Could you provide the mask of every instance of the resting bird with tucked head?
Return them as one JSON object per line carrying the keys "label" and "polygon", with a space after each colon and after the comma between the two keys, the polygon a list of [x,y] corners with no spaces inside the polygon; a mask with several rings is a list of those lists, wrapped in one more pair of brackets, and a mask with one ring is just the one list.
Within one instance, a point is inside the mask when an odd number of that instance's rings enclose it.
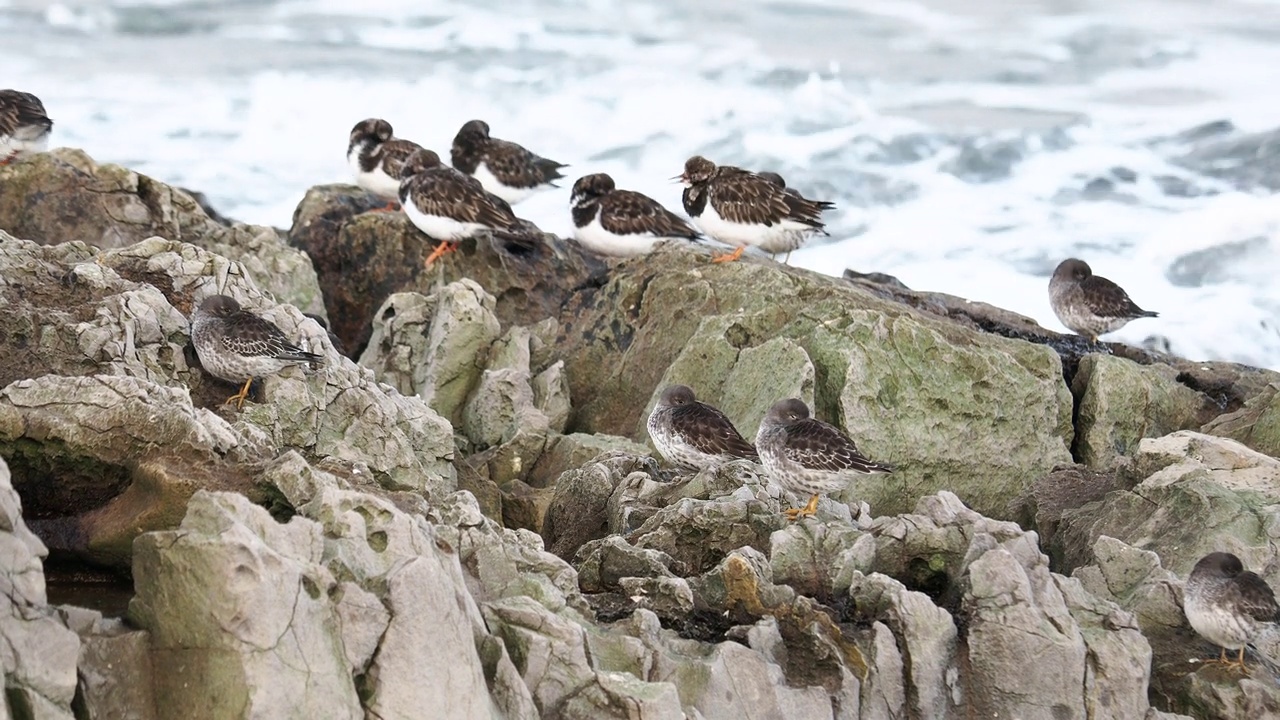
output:
{"label": "resting bird with tucked head", "polygon": [[715,407],[697,400],[692,389],[683,385],[673,385],[664,389],[647,422],[648,433],[658,451],[668,462],[687,469],[701,469],[740,458],[759,461],[756,449],[742,437],[728,417]]}
{"label": "resting bird with tucked head", "polygon": [[273,323],[251,312],[242,309],[237,300],[225,295],[214,295],[204,300],[193,315],[191,333],[192,341],[204,371],[224,381],[244,384],[240,392],[227,399],[227,403],[236,403],[238,409],[242,408],[253,379],[273,375],[294,364],[322,362],[323,356],[305,351],[294,343]]}
{"label": "resting bird with tucked head", "polygon": [[757,432],[756,447],[765,470],[784,489],[790,492],[811,495],[805,508],[785,510],[785,514],[792,520],[815,514],[820,496],[838,491],[847,485],[853,474],[881,474],[893,472],[892,466],[870,460],[859,451],[853,440],[837,427],[811,417],[808,406],[797,397],[776,402],[766,414]]}
{"label": "resting bird with tucked head", "polygon": [[[1217,662],[1245,669],[1244,648],[1254,640],[1264,624],[1280,621],[1280,610],[1272,588],[1257,574],[1245,570],[1240,559],[1232,553],[1213,552],[1200,559],[1191,572],[1184,590],[1184,612],[1190,624],[1197,633],[1220,647],[1220,656]],[[1239,650],[1235,661],[1227,661],[1226,649]]]}
{"label": "resting bird with tucked head", "polygon": [[1074,332],[1096,342],[1100,335],[1118,330],[1133,319],[1159,316],[1156,312],[1146,311],[1136,305],[1122,288],[1110,280],[1093,274],[1089,265],[1082,260],[1071,258],[1061,262],[1055,270],[1049,284],[1049,292],[1052,309],[1063,324]]}

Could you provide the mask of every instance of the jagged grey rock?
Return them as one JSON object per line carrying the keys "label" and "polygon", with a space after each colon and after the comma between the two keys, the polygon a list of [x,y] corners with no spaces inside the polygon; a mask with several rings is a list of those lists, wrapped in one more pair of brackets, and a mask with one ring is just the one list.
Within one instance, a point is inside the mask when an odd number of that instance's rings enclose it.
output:
{"label": "jagged grey rock", "polygon": [[1143,437],[1159,437],[1178,430],[1198,429],[1212,413],[1209,398],[1176,380],[1177,372],[1169,366],[1159,365],[1144,366],[1108,354],[1094,353],[1083,357],[1072,382],[1073,393],[1078,401],[1075,449],[1081,462],[1093,468],[1108,468],[1121,456],[1128,455]]}
{"label": "jagged grey rock", "polygon": [[24,162],[0,168],[0,183],[7,189],[0,201],[0,227],[17,237],[43,244],[83,243],[105,250],[119,249],[156,236],[195,245],[232,261],[238,274],[250,276],[265,291],[305,312],[323,314],[324,308],[318,278],[308,255],[288,245],[274,228],[234,223],[226,226],[209,217],[188,193],[114,164],[98,164],[80,149],[59,148]]}
{"label": "jagged grey rock", "polygon": [[1126,474],[1138,480],[1130,490],[1110,493],[1100,500],[1063,513],[1057,532],[1067,568],[1093,564],[1092,550],[1100,536],[1107,535],[1139,548],[1157,552],[1164,567],[1184,578],[1197,560],[1212,551],[1227,551],[1238,555],[1250,567],[1258,568],[1271,583],[1280,584],[1280,571],[1273,540],[1280,532],[1280,461],[1252,450],[1236,441],[1189,431],[1181,431],[1163,437],[1143,439],[1130,459]]}
{"label": "jagged grey rock", "polygon": [[[189,510],[179,530],[144,534],[138,538],[133,570],[137,595],[129,606],[132,619],[152,634],[153,649],[168,660],[155,665],[156,704],[161,717],[183,715],[194,718],[320,716],[338,718],[364,717],[342,647],[337,614],[327,597],[336,580],[321,563],[325,549],[319,524],[302,518],[283,526],[239,494],[200,491],[191,497]],[[312,677],[325,677],[326,683],[314,683]]]}
{"label": "jagged grey rock", "polygon": [[5,652],[0,653],[0,667],[5,677],[5,701],[0,707],[16,716],[52,720],[69,720],[73,717],[71,705],[76,691],[76,672],[80,641],[76,634],[65,626],[48,606],[42,561],[47,553],[43,544],[24,524],[19,496],[12,486],[8,466],[0,459],[0,559],[0,569],[5,579],[0,592],[0,636],[4,641]]}
{"label": "jagged grey rock", "polygon": [[[803,350],[814,371],[813,399],[817,417],[844,427],[869,455],[901,467],[892,477],[855,480],[840,500],[867,501],[876,515],[908,511],[916,499],[945,487],[958,493],[977,510],[998,518],[1031,480],[1070,460],[1072,401],[1057,353],[1047,347],[975,332],[805,271],[755,263],[707,264],[702,253],[661,247],[642,262],[619,265],[604,286],[567,305],[560,316],[563,354],[572,392],[576,427],[639,438],[645,407],[652,392],[675,375],[707,398],[719,398],[728,372],[746,350],[768,345],[761,357],[794,354],[778,337]],[[706,341],[676,370],[671,363],[700,332]]]}
{"label": "jagged grey rock", "polygon": [[373,334],[360,360],[360,364],[373,370],[378,377],[406,395],[421,395],[435,411],[455,425],[461,424],[463,407],[479,381],[490,347],[500,334],[500,326],[494,311],[495,299],[473,281],[464,279],[444,286],[427,296],[411,292],[392,294],[374,315]]}

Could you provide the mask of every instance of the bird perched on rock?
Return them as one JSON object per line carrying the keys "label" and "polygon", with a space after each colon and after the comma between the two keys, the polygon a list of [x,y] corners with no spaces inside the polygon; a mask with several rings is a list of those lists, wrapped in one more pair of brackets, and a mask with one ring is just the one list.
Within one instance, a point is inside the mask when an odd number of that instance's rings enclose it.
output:
{"label": "bird perched on rock", "polygon": [[808,406],[800,399],[793,398],[776,402],[764,416],[756,436],[756,447],[765,470],[784,490],[812,496],[804,508],[786,510],[785,514],[792,520],[815,514],[820,495],[835,492],[847,485],[852,474],[880,474],[893,472],[892,466],[871,461],[860,452],[852,439],[836,427],[811,417]]}
{"label": "bird perched on rock", "polygon": [[243,309],[235,299],[225,295],[215,295],[204,299],[193,315],[191,337],[202,367],[210,374],[225,381],[244,384],[240,392],[227,399],[227,403],[235,402],[238,409],[242,408],[253,379],[276,374],[294,363],[317,363],[323,361],[323,356],[305,351],[290,341],[280,329],[268,320]]}
{"label": "bird perched on rock", "polygon": [[625,257],[642,255],[651,251],[657,242],[667,239],[681,238],[691,240],[699,239],[699,233],[684,220],[644,194],[632,191],[616,189],[614,180],[608,174],[598,173],[581,177],[573,186],[570,203],[575,228],[574,237],[581,245],[600,254]]}
{"label": "bird perched on rock", "polygon": [[[1213,552],[1200,559],[1191,572],[1184,590],[1184,612],[1193,629],[1203,637],[1220,647],[1219,662],[1244,669],[1244,648],[1256,637],[1263,623],[1280,622],[1280,610],[1272,588],[1257,574],[1245,570],[1240,559],[1232,553]],[[1226,649],[1239,649],[1237,659],[1229,662],[1226,656]]]}
{"label": "bird perched on rock", "polygon": [[1061,262],[1055,270],[1049,284],[1049,293],[1052,309],[1063,324],[1074,332],[1096,342],[1100,335],[1118,330],[1133,319],[1159,316],[1156,312],[1146,311],[1135,304],[1121,287],[1107,279],[1093,274],[1089,265],[1082,260],[1071,258]]}
{"label": "bird perched on rock", "polygon": [[42,152],[47,149],[49,136],[54,122],[48,117],[41,101],[33,94],[10,89],[0,90],[0,166],[8,164],[21,155],[28,153]]}
{"label": "bird perched on rock", "polygon": [[392,125],[384,119],[370,118],[356,124],[350,132],[347,158],[357,184],[362,188],[389,201],[385,209],[394,209],[398,195],[404,161],[413,153],[424,148],[414,142],[394,137]]}
{"label": "bird perched on rock", "polygon": [[741,458],[759,461],[756,449],[742,437],[728,417],[717,408],[697,400],[692,389],[684,385],[673,385],[664,389],[647,422],[648,433],[658,451],[668,462],[684,468],[697,470]]}
{"label": "bird perched on rock", "polygon": [[439,257],[455,248],[457,242],[485,231],[501,234],[506,238],[532,245],[532,239],[527,236],[525,224],[516,216],[507,202],[487,191],[477,179],[444,165],[436,153],[429,150],[415,151],[406,161],[402,169],[403,178],[399,190],[399,198],[404,212],[416,227],[431,238],[442,241],[424,262],[428,267]]}
{"label": "bird perched on rock", "polygon": [[452,142],[451,159],[454,168],[479,180],[484,188],[510,204],[515,204],[538,192],[557,187],[553,181],[564,176],[558,171],[567,165],[538,156],[516,143],[490,137],[490,126],[482,120],[471,120],[462,126]]}
{"label": "bird perched on rock", "polygon": [[767,176],[731,166],[719,166],[700,155],[686,160],[684,173],[677,178],[686,186],[682,196],[684,208],[699,229],[711,238],[738,247],[733,253],[716,257],[715,262],[737,261],[748,246],[754,246],[772,254],[789,253],[797,248],[810,236],[816,233],[825,234],[824,224],[819,218],[824,211],[834,208],[834,203],[806,199],[797,192],[787,189],[783,180],[774,172]]}

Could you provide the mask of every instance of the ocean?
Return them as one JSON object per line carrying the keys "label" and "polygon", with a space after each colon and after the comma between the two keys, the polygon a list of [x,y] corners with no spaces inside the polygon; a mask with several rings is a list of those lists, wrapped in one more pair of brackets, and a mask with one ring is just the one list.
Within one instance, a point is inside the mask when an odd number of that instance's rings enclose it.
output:
{"label": "ocean", "polygon": [[100,162],[117,162],[167,182],[203,191],[219,212],[242,221],[288,227],[294,208],[311,185],[350,181],[345,156],[348,131],[361,118],[384,117],[404,136],[444,154],[462,123],[481,117],[498,136],[570,165],[566,186],[519,204],[516,212],[548,231],[569,235],[568,188],[578,175],[599,171],[680,211],[680,186],[670,182],[691,154],[779,174],[807,196],[836,202],[826,236],[793,254],[791,264],[838,276],[846,269],[892,274],[914,289],[944,292],[1005,307],[1062,331],[1048,304],[1047,278],[1059,260],[1075,255],[1127,289],[1139,306],[1161,313],[1106,337],[1202,360],[1229,360],[1280,370],[1280,92],[1280,3],[1273,0],[982,0],[978,2],[873,0],[627,0],[373,2],[228,0],[59,2],[0,0],[0,85],[37,93],[56,122],[52,144],[82,148]]}

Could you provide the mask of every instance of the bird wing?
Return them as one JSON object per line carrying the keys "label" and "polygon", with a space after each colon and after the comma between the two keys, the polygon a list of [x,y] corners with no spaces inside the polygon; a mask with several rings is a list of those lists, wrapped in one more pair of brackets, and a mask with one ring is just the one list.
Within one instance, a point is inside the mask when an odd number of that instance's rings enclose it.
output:
{"label": "bird wing", "polygon": [[1247,614],[1256,620],[1266,622],[1275,622],[1280,621],[1280,609],[1273,591],[1266,581],[1256,574],[1250,571],[1246,571],[1235,577],[1231,586],[1235,592],[1236,604]]}
{"label": "bird wing", "polygon": [[485,164],[494,177],[505,185],[520,188],[533,188],[564,176],[557,170],[565,165],[540,157],[518,144],[504,140],[490,139],[485,155]]}
{"label": "bird wing", "polygon": [[409,183],[409,192],[411,203],[425,214],[447,217],[460,222],[479,224],[492,229],[515,230],[521,227],[509,204],[484,190],[478,180],[450,168],[439,168],[418,174]]}
{"label": "bird wing", "polygon": [[289,341],[283,332],[272,323],[250,312],[239,311],[226,319],[227,328],[221,340],[225,348],[237,354],[248,357],[267,357],[285,360],[308,361],[319,361],[321,356],[304,351],[298,346]]}
{"label": "bird wing", "polygon": [[48,118],[43,104],[36,96],[29,93],[11,90],[0,92],[0,135],[11,135],[19,128],[29,126],[41,126],[46,130],[52,127],[52,121]]}
{"label": "bird wing", "polygon": [[619,235],[638,234],[648,232],[660,237],[683,237],[697,240],[700,234],[685,221],[648,196],[637,192],[623,190],[611,192],[600,200],[604,211],[601,214],[601,225],[605,230]]}
{"label": "bird wing", "polygon": [[1092,275],[1081,282],[1082,296],[1089,310],[1097,316],[1107,318],[1132,318],[1150,316],[1156,316],[1156,313],[1146,311],[1136,305],[1119,285],[1103,277]]}
{"label": "bird wing", "polygon": [[701,452],[713,455],[727,455],[757,460],[758,456],[755,447],[743,438],[726,415],[715,407],[699,402],[689,404],[674,408],[671,417],[672,429],[683,437],[688,443]]}
{"label": "bird wing", "polygon": [[833,426],[813,418],[806,418],[786,426],[786,441],[784,452],[787,458],[808,469],[835,472],[849,470],[866,473],[892,471],[891,466],[871,461],[859,452],[854,442]]}
{"label": "bird wing", "polygon": [[733,222],[757,225],[772,225],[784,219],[790,219],[821,230],[824,224],[817,219],[822,210],[818,204],[804,199],[797,194],[791,194],[771,180],[738,168],[722,167],[713,185],[712,193],[716,211],[723,219]]}
{"label": "bird wing", "polygon": [[382,166],[385,173],[394,179],[402,179],[401,174],[402,165],[412,153],[424,149],[419,145],[411,141],[400,139],[393,139],[383,143],[381,152],[382,156]]}

